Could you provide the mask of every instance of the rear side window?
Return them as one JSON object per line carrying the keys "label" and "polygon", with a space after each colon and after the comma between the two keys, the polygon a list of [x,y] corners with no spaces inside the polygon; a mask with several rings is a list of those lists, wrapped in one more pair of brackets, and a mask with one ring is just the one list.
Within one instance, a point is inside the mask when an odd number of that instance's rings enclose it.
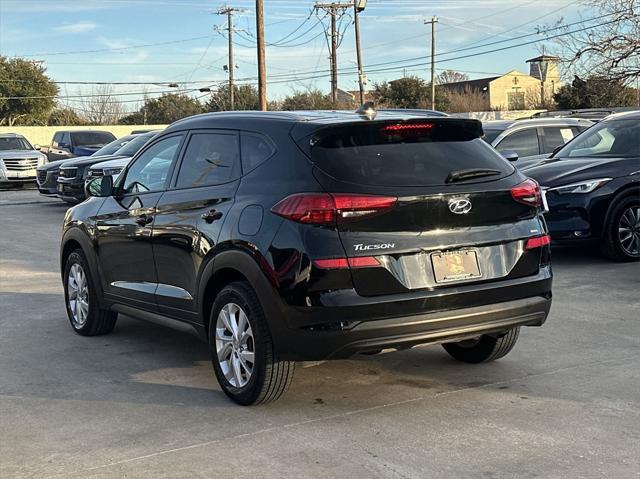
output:
{"label": "rear side window", "polygon": [[345,125],[321,132],[319,137],[312,139],[311,158],[315,165],[333,177],[341,181],[370,185],[389,186],[419,186],[442,185],[451,172],[466,169],[478,168],[499,170],[504,175],[512,173],[515,169],[478,135],[478,131],[473,131],[463,122],[437,122],[407,123],[376,123],[361,125]]}
{"label": "rear side window", "polygon": [[241,132],[241,151],[243,172],[246,173],[252,170],[273,155],[275,148],[271,142],[261,134]]}
{"label": "rear side window", "polygon": [[196,133],[190,137],[179,172],[176,187],[181,188],[216,185],[240,178],[240,163],[237,134],[205,133]]}
{"label": "rear side window", "polygon": [[503,151],[509,150],[517,152],[519,157],[526,157],[540,154],[537,131],[536,127],[524,130],[521,130],[513,133],[504,138],[496,147],[496,149]]}

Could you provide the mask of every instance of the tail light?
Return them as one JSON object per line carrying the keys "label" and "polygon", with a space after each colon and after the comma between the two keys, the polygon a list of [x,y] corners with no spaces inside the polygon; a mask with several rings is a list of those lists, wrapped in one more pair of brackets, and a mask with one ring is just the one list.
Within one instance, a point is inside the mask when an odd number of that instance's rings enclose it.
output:
{"label": "tail light", "polygon": [[549,235],[545,235],[543,236],[529,238],[526,243],[525,248],[527,250],[538,248],[543,246],[550,245],[551,239]]}
{"label": "tail light", "polygon": [[539,184],[535,180],[528,178],[523,182],[513,187],[511,190],[512,197],[518,202],[537,207],[542,205],[542,197]]}
{"label": "tail light", "polygon": [[338,223],[379,213],[390,208],[395,205],[397,198],[393,197],[366,195],[315,193],[301,193],[288,196],[272,207],[272,212],[287,219],[301,223],[319,225],[334,225]]}
{"label": "tail light", "polygon": [[375,267],[380,266],[380,262],[373,256],[368,256],[364,257],[342,258],[317,259],[313,262],[315,266],[321,269],[345,269],[349,267],[353,268],[370,267]]}
{"label": "tail light", "polygon": [[435,127],[434,123],[402,123],[400,124],[394,124],[386,125],[381,128],[382,132],[391,132],[414,131],[421,131],[430,130]]}

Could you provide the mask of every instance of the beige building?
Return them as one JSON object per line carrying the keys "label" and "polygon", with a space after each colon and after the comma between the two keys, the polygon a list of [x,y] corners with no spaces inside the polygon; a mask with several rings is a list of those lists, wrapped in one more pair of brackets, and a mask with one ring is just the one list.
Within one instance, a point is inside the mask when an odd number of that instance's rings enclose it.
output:
{"label": "beige building", "polygon": [[514,70],[508,72],[504,75],[441,85],[445,90],[462,93],[478,93],[486,97],[486,108],[490,110],[521,110],[535,108],[550,101],[557,89],[561,86],[558,65],[559,58],[547,55],[543,55],[527,60],[529,64],[529,74]]}

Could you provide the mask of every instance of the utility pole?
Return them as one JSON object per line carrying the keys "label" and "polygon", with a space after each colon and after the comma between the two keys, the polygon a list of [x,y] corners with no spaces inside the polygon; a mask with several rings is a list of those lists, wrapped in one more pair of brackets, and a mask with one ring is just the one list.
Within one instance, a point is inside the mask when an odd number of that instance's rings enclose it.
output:
{"label": "utility pole", "polygon": [[364,10],[366,4],[366,0],[354,0],[354,22],[355,34],[356,50],[358,74],[359,94],[360,105],[364,104],[364,77],[361,53],[361,51],[359,21],[359,13]]}
{"label": "utility pole", "polygon": [[232,17],[234,12],[239,10],[235,8],[226,6],[218,9],[218,15],[227,15],[228,50],[228,80],[230,100],[230,110],[235,110],[234,93],[234,77],[233,48],[233,41],[232,37],[233,33],[233,28]]}
{"label": "utility pole", "polygon": [[331,49],[330,56],[331,78],[331,94],[333,106],[336,106],[338,98],[338,84],[337,61],[338,36],[336,19],[339,12],[352,7],[353,3],[330,3],[322,4],[316,3],[314,7],[316,10],[321,9],[327,12],[331,17]]}
{"label": "utility pole", "polygon": [[265,52],[264,20],[263,0],[256,0],[256,24],[257,46],[258,76],[258,88],[260,108],[263,112],[267,110],[266,79]]}
{"label": "utility pole", "polygon": [[437,17],[433,16],[431,20],[423,22],[426,24],[431,24],[431,109],[435,111],[435,40],[436,36],[435,31],[435,26],[438,21]]}

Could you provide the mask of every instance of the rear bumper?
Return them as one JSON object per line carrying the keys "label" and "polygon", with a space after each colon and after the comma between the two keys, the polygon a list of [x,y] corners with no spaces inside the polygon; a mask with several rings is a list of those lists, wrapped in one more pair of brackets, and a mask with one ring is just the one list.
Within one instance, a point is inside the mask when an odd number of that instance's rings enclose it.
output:
{"label": "rear bumper", "polygon": [[356,353],[391,348],[400,349],[422,344],[448,342],[485,334],[504,332],[518,326],[540,326],[545,322],[551,306],[551,270],[546,266],[536,276],[490,284],[479,290],[453,292],[446,303],[442,302],[442,294],[437,291],[428,291],[418,295],[395,295],[395,300],[380,298],[367,304],[322,308],[323,323],[316,322],[321,318],[314,311],[297,308],[293,311],[280,311],[281,315],[274,320],[273,312],[267,308],[278,353],[283,359],[298,360],[317,360],[348,357]]}

